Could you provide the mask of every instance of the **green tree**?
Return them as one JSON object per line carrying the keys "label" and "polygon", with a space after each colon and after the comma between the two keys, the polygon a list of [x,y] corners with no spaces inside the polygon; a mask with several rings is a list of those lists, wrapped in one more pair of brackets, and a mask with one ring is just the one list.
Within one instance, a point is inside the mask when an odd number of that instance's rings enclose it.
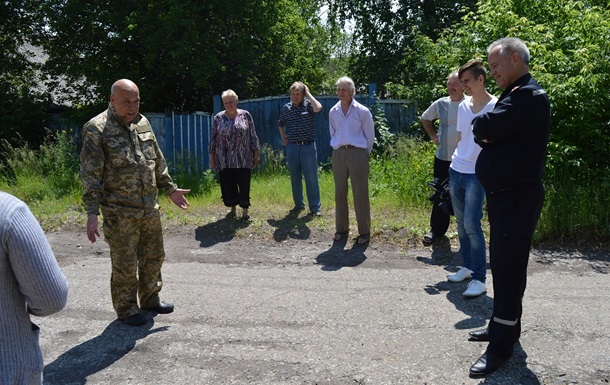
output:
{"label": "green tree", "polygon": [[68,80],[65,95],[81,104],[106,102],[110,85],[118,78],[125,77],[133,80],[140,86],[142,97],[142,109],[148,111],[162,111],[168,108],[187,111],[211,109],[211,96],[232,87],[243,99],[277,93],[285,93],[290,83],[297,79],[307,81],[314,89],[323,83],[324,75],[322,64],[328,56],[328,35],[318,19],[318,0],[299,1],[291,0],[266,1],[246,0],[234,5],[220,0],[201,1],[189,0],[152,0],[144,3],[134,0],[112,0],[105,2],[93,2],[78,0],[46,0],[43,7],[47,28],[42,30],[44,46],[49,56],[46,67],[55,77],[65,75]]}
{"label": "green tree", "polygon": [[26,0],[16,1],[0,2],[0,74],[0,109],[3,113],[3,119],[0,128],[0,139],[6,139],[15,144],[16,139],[24,140],[34,145],[39,144],[43,136],[49,99],[37,86],[39,66],[37,62],[33,60],[28,42],[32,37],[36,24],[36,20],[32,13],[25,10],[32,7],[34,3]]}
{"label": "green tree", "polygon": [[[416,38],[414,46],[404,56],[403,65],[410,70],[405,73],[405,82],[401,84],[389,84],[388,88],[395,95],[416,100],[424,107],[444,92],[444,82],[449,72],[468,60],[475,57],[486,59],[486,47],[495,40],[507,36],[516,36],[525,41],[531,52],[530,71],[550,95],[552,111],[552,148],[574,147],[570,155],[579,159],[588,167],[608,175],[610,140],[610,112],[607,94],[610,84],[610,6],[601,7],[596,5],[597,1],[549,0],[544,2],[511,0],[481,0],[478,4],[478,11],[465,14],[456,30],[446,30],[436,42],[421,34]],[[493,92],[500,93],[492,80],[489,84]]]}
{"label": "green tree", "polygon": [[452,0],[329,0],[330,15],[329,19],[331,24],[343,26],[348,21],[353,27],[353,48],[354,54],[350,61],[350,72],[358,83],[377,82],[381,87],[388,81],[403,82],[404,70],[401,63],[406,49],[413,47],[414,37],[420,32],[434,41],[443,29],[448,28],[476,4],[476,0],[456,1]]}
{"label": "green tree", "polygon": [[[539,228],[544,237],[555,240],[594,239],[607,240],[610,235],[610,211],[608,205],[610,190],[610,113],[607,91],[610,87],[610,6],[599,1],[554,0],[540,1],[514,0],[481,0],[478,4],[478,11],[467,13],[454,30],[447,30],[435,41],[421,34],[416,37],[414,47],[406,52],[403,62],[407,71],[404,83],[386,85],[393,95],[414,100],[424,109],[434,98],[445,94],[444,83],[449,72],[473,57],[487,58],[486,49],[491,42],[506,36],[516,36],[525,41],[531,52],[530,71],[549,94],[552,109],[551,134],[545,180],[547,199]],[[489,81],[491,92],[499,95],[500,91],[494,81]]]}

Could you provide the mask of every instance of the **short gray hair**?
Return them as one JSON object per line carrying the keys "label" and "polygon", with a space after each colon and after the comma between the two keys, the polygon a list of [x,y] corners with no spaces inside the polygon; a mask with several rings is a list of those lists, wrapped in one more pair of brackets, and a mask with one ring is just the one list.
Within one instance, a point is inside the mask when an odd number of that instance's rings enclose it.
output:
{"label": "short gray hair", "polygon": [[337,80],[336,85],[338,86],[341,84],[346,84],[349,86],[349,90],[353,92],[355,91],[355,84],[353,80],[350,77],[344,76]]}
{"label": "short gray hair", "polygon": [[528,48],[522,40],[518,38],[514,37],[510,37],[497,40],[490,44],[487,50],[488,54],[494,49],[500,45],[500,53],[510,55],[513,53],[518,53],[522,61],[527,65],[529,65],[530,57],[530,52]]}
{"label": "short gray hair", "polygon": [[231,89],[226,89],[228,90],[223,91],[221,95],[221,99],[223,100],[227,97],[232,97],[236,102],[238,99],[238,95]]}
{"label": "short gray hair", "polygon": [[449,75],[448,74],[447,81],[453,77],[454,77],[458,78],[459,81],[459,71],[460,70],[456,70],[452,71]]}

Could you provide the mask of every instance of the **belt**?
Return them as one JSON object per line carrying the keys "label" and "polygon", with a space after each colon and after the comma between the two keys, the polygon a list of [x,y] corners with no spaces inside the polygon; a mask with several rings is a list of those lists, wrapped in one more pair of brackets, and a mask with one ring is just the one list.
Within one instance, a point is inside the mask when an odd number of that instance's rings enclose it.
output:
{"label": "belt", "polygon": [[340,146],[336,149],[341,149],[354,148],[358,148],[358,147],[351,145],[342,145]]}
{"label": "belt", "polygon": [[314,140],[309,140],[307,141],[295,141],[289,142],[290,144],[299,145],[306,145],[310,144],[314,142]]}

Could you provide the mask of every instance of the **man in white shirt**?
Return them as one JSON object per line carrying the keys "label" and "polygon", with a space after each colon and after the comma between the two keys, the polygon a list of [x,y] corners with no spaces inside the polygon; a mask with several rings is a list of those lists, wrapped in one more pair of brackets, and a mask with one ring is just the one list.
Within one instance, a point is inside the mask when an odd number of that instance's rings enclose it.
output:
{"label": "man in white shirt", "polygon": [[372,116],[368,108],[358,102],[354,99],[355,87],[353,80],[348,77],[342,77],[337,82],[337,94],[340,100],[329,112],[330,144],[333,148],[332,159],[332,166],[335,185],[336,223],[336,232],[333,241],[339,241],[347,237],[349,233],[348,192],[348,178],[350,179],[354,201],[354,205],[359,235],[357,239],[358,244],[367,244],[370,240],[370,206],[368,185],[369,171],[369,158],[375,138],[374,126]]}

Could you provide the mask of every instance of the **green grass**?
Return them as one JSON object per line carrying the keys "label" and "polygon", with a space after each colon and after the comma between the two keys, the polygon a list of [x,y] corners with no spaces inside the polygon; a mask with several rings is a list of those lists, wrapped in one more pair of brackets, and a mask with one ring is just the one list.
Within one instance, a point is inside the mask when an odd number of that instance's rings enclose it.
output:
{"label": "green grass", "polygon": [[[373,238],[375,242],[388,242],[408,247],[419,243],[422,236],[427,232],[431,205],[427,198],[432,192],[427,183],[432,177],[434,146],[416,139],[398,138],[384,149],[376,151],[371,157],[370,190]],[[78,160],[71,139],[60,133],[50,137],[40,149],[33,151],[26,145],[15,149],[2,143],[0,189],[25,200],[46,231],[64,230],[84,231],[85,217],[81,202],[81,188],[78,176]],[[608,247],[610,239],[610,178],[604,173],[596,178],[589,173],[555,165],[545,179],[546,201],[535,237],[536,244],[574,246],[582,245]],[[236,229],[235,235],[260,239],[278,239],[278,223],[291,228],[303,222],[306,211],[298,219],[286,217],[293,205],[290,180],[280,152],[265,148],[261,151],[264,165],[255,171],[251,185],[251,224]],[[175,207],[167,197],[160,197],[164,227],[167,234],[177,227],[194,227],[207,226],[223,231],[222,224],[227,211],[222,202],[216,175],[210,171],[195,175],[188,175],[185,170],[176,170],[173,176],[180,187],[193,189],[187,197],[191,204],[187,212]],[[320,184],[323,216],[319,218],[307,218],[307,226],[312,230],[334,234],[334,184],[332,174],[327,164],[320,169]],[[350,193],[350,223],[355,234],[356,228],[352,198]],[[456,241],[457,235],[454,219],[447,235]],[[485,216],[482,223],[488,237],[488,224]]]}

